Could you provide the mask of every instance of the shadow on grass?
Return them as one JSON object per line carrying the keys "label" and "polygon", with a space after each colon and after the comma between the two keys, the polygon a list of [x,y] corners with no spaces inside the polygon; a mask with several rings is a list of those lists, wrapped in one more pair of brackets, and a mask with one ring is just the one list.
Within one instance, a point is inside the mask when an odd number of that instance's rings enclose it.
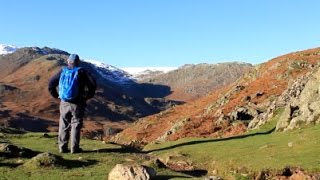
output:
{"label": "shadow on grass", "polygon": [[86,167],[97,164],[99,162],[96,160],[88,160],[84,161],[76,160],[69,160],[63,159],[63,162],[60,164],[62,165],[68,169],[76,168],[85,167]]}
{"label": "shadow on grass", "polygon": [[225,141],[235,139],[240,139],[249,137],[253,136],[270,134],[271,133],[275,130],[275,126],[274,128],[268,131],[264,132],[260,132],[249,134],[224,138],[216,139],[203,140],[191,141],[163,148],[146,151],[136,148],[115,143],[109,143],[111,144],[120,146],[122,147],[116,148],[107,148],[92,150],[85,150],[81,153],[137,153],[146,154],[152,152],[166,150],[175,148],[183,146],[193,145],[196,144],[214,142]]}
{"label": "shadow on grass", "polygon": [[175,171],[177,172],[188,175],[194,177],[201,177],[207,175],[208,171],[206,170],[199,169],[197,170],[189,170]]}
{"label": "shadow on grass", "polygon": [[225,138],[215,139],[203,140],[191,141],[179,144],[178,144],[171,146],[163,148],[146,151],[142,151],[145,153],[148,153],[153,152],[166,150],[175,148],[183,146],[193,145],[202,143],[217,142],[222,141],[226,141],[236,139],[240,139],[249,137],[253,136],[262,135],[270,134],[270,133],[274,132],[275,128],[275,127],[265,132],[260,132],[249,134],[242,135],[238,136],[234,136]]}
{"label": "shadow on grass", "polygon": [[42,152],[36,151],[35,151],[25,148],[15,146],[11,145],[10,145],[6,147],[9,149],[7,152],[0,152],[0,157],[3,157],[8,159],[11,158],[21,158],[19,157],[26,158],[31,158],[35,156],[40,153]]}
{"label": "shadow on grass", "polygon": [[0,127],[0,131],[1,133],[12,134],[25,134],[26,132],[26,131],[13,128],[9,127]]}
{"label": "shadow on grass", "polygon": [[4,167],[15,168],[23,164],[19,163],[4,163],[0,162],[0,167]]}
{"label": "shadow on grass", "polygon": [[156,180],[169,180],[173,178],[187,178],[185,179],[194,178],[192,177],[186,176],[172,175],[158,175],[153,179]]}
{"label": "shadow on grass", "polygon": [[124,148],[120,147],[118,148],[108,148],[93,150],[85,150],[81,153],[146,153],[144,152],[143,151],[132,148]]}

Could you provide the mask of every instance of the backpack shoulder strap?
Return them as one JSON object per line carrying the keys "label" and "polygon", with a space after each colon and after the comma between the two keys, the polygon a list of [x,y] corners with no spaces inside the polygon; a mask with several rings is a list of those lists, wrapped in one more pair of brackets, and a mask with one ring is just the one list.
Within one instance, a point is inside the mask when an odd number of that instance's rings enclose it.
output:
{"label": "backpack shoulder strap", "polygon": [[61,70],[61,72],[63,72],[69,69],[65,66],[63,66]]}

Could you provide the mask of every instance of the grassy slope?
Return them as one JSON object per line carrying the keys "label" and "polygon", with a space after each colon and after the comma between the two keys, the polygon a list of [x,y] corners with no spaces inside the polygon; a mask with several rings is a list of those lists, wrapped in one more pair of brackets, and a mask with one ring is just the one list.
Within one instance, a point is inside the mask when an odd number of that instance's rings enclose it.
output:
{"label": "grassy slope", "polygon": [[[160,144],[151,144],[146,146],[144,150],[163,159],[168,159],[168,157],[180,156],[180,160],[191,161],[197,168],[208,170],[209,174],[214,171],[228,179],[236,170],[240,173],[252,173],[264,169],[278,170],[288,166],[301,167],[310,172],[320,172],[320,125],[311,126],[284,133],[280,132],[264,133],[273,128],[277,119],[275,118],[258,131],[252,131],[245,135],[233,138],[217,139],[202,138],[192,139],[188,138],[177,141],[168,142]],[[139,164],[151,164],[146,157],[144,153],[138,154],[124,152],[119,146],[110,144],[104,144],[98,141],[83,139],[80,145],[88,152],[79,154],[61,154],[66,161],[66,167],[50,169],[46,168],[34,170],[26,169],[19,165],[28,160],[19,158],[5,159],[0,156],[0,179],[105,179],[112,167],[119,163],[130,163],[135,162]],[[29,133],[21,135],[9,135],[5,134],[5,138],[16,145],[42,152],[49,152],[60,155],[57,150],[56,137],[52,133],[50,138],[44,138],[41,133]],[[159,179],[185,179],[189,176],[164,169],[157,169],[159,177]],[[292,148],[287,145],[292,143]]]}
{"label": "grassy slope", "polygon": [[[147,163],[143,155],[128,153],[124,152],[119,146],[110,144],[104,144],[99,141],[84,139],[81,142],[81,146],[87,152],[79,154],[68,154],[70,153],[62,154],[58,153],[56,141],[56,135],[50,134],[51,138],[44,138],[42,133],[29,133],[21,135],[6,135],[5,139],[16,145],[34,150],[34,151],[45,152],[49,152],[61,156],[65,159],[65,167],[50,168],[30,169],[20,166],[29,159],[25,158],[14,158],[6,159],[0,156],[0,179],[30,179],[34,180],[41,179],[50,179],[54,180],[59,179],[69,179],[67,180],[76,179],[106,179],[110,170],[118,163],[124,163],[131,164],[134,162],[140,164]],[[158,175],[165,179],[179,177],[187,177],[187,176],[164,169],[158,171]],[[0,143],[4,138],[0,136]],[[101,152],[97,152],[98,149]]]}
{"label": "grassy slope", "polygon": [[[287,133],[275,133],[268,135],[261,134],[242,138],[217,141],[214,139],[186,139],[174,142],[170,142],[159,145],[150,145],[145,149],[154,150],[164,148],[164,150],[158,151],[153,151],[156,155],[163,156],[172,153],[172,151],[178,152],[181,154],[186,154],[197,164],[201,164],[210,168],[210,165],[214,162],[220,166],[227,166],[240,167],[244,166],[250,169],[256,170],[268,168],[273,169],[280,169],[286,166],[299,166],[311,170],[320,171],[320,155],[319,151],[320,147],[320,125],[309,128],[307,131],[303,130],[298,130]],[[188,144],[191,142],[195,143],[191,145],[179,146],[180,143],[184,143]],[[291,147],[287,146],[290,142],[294,145]],[[175,148],[170,149],[170,146],[174,146]]]}
{"label": "grassy slope", "polygon": [[185,159],[194,162],[198,168],[207,169],[209,173],[215,171],[220,175],[225,176],[229,176],[230,172],[242,171],[242,173],[252,173],[267,169],[272,170],[279,170],[288,166],[293,167],[300,167],[309,172],[320,172],[320,155],[319,151],[320,147],[320,125],[311,126],[284,133],[282,132],[277,132],[269,133],[275,126],[277,119],[273,119],[258,131],[256,130],[245,135],[232,138],[216,139],[201,138],[193,139],[188,138],[177,141],[160,144],[146,145],[145,150],[150,151],[163,159],[167,159],[177,154],[183,155]]}

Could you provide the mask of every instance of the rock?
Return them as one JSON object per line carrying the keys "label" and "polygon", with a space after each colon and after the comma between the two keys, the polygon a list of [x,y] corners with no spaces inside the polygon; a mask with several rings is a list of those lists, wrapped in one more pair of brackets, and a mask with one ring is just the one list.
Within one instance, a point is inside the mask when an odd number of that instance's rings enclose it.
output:
{"label": "rock", "polygon": [[57,167],[61,165],[62,163],[62,158],[59,157],[50,153],[46,152],[44,153],[38,154],[38,155],[34,157],[30,160],[26,162],[23,166],[27,168],[36,169],[42,167]]}
{"label": "rock", "polygon": [[89,139],[102,140],[104,135],[104,130],[102,129],[99,129],[91,131],[86,130],[83,132],[83,136]]}
{"label": "rock", "polygon": [[166,141],[168,137],[169,136],[176,133],[177,132],[188,122],[192,119],[189,118],[184,118],[179,121],[174,123],[171,128],[162,135],[163,136],[158,137],[156,141],[161,142]]}
{"label": "rock", "polygon": [[218,176],[210,176],[203,179],[206,180],[222,180],[224,179]]}
{"label": "rock", "polygon": [[9,93],[14,91],[18,91],[19,89],[13,86],[6,85],[4,84],[0,84],[0,93],[1,95],[5,93]]}
{"label": "rock", "polygon": [[298,180],[308,180],[319,179],[317,178],[319,177],[310,175],[303,170],[304,169],[291,167],[286,167],[277,175],[276,179],[281,179]]}
{"label": "rock", "polygon": [[104,129],[104,135],[107,136],[112,136],[122,131],[124,129],[119,128],[107,127]]}
{"label": "rock", "polygon": [[140,152],[143,148],[145,144],[145,142],[137,140],[132,140],[134,141],[131,141],[128,143],[121,145],[122,149],[123,149],[128,152]]}
{"label": "rock", "polygon": [[265,93],[262,91],[260,91],[256,93],[255,96],[257,98],[258,98],[264,95]]}
{"label": "rock", "polygon": [[164,163],[159,159],[158,158],[154,160],[154,165],[159,168],[165,168],[168,167],[164,164],[166,163]]}
{"label": "rock", "polygon": [[245,86],[241,85],[237,85],[235,88],[235,91],[238,92],[239,92],[245,89]]}
{"label": "rock", "polygon": [[26,148],[20,147],[7,143],[1,143],[0,146],[0,153],[7,157],[32,157],[36,155],[36,152],[35,152],[31,150]]}
{"label": "rock", "polygon": [[293,103],[288,105],[287,105],[284,111],[280,117],[278,122],[276,126],[276,129],[277,131],[286,130],[287,127],[291,125],[292,126],[294,126],[293,119],[298,116],[299,112],[299,106],[295,105],[295,103]]}
{"label": "rock", "polygon": [[230,114],[231,120],[235,121],[236,120],[240,120],[244,121],[253,120],[254,118],[254,117],[258,116],[258,113],[256,109],[249,107],[245,106],[247,107],[240,107],[238,108]]}
{"label": "rock", "polygon": [[285,131],[301,127],[301,125],[315,124],[320,122],[320,88],[319,90],[320,84],[320,68],[317,72],[310,74],[307,79],[303,77],[298,81],[293,84],[293,88],[289,88],[288,93],[284,101],[288,102],[285,110],[282,114],[276,128],[277,131]]}
{"label": "rock", "polygon": [[261,171],[260,171],[254,179],[257,180],[262,180],[271,179],[271,178],[268,171],[263,170]]}
{"label": "rock", "polygon": [[251,100],[251,96],[246,96],[242,98],[242,102],[250,102]]}
{"label": "rock", "polygon": [[117,164],[110,172],[108,176],[108,180],[149,180],[155,177],[156,175],[156,171],[152,168],[144,166],[138,165],[129,165]]}

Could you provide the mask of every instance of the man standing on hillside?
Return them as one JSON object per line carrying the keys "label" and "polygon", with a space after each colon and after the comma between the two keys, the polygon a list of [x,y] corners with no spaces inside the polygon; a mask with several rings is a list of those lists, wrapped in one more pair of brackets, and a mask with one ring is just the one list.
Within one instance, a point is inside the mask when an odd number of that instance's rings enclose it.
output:
{"label": "man standing on hillside", "polygon": [[[70,153],[78,153],[82,151],[79,145],[80,139],[80,131],[82,127],[83,123],[83,119],[87,100],[91,98],[95,95],[96,86],[96,82],[94,78],[90,74],[90,73],[83,68],[79,67],[80,63],[80,57],[76,54],[71,54],[67,60],[68,66],[63,68],[49,80],[48,89],[51,95],[55,98],[61,98],[60,107],[59,134],[58,138],[59,152],[64,153],[69,152],[68,147],[69,136],[70,137],[71,145]],[[57,92],[57,87],[59,87],[59,92]]]}

